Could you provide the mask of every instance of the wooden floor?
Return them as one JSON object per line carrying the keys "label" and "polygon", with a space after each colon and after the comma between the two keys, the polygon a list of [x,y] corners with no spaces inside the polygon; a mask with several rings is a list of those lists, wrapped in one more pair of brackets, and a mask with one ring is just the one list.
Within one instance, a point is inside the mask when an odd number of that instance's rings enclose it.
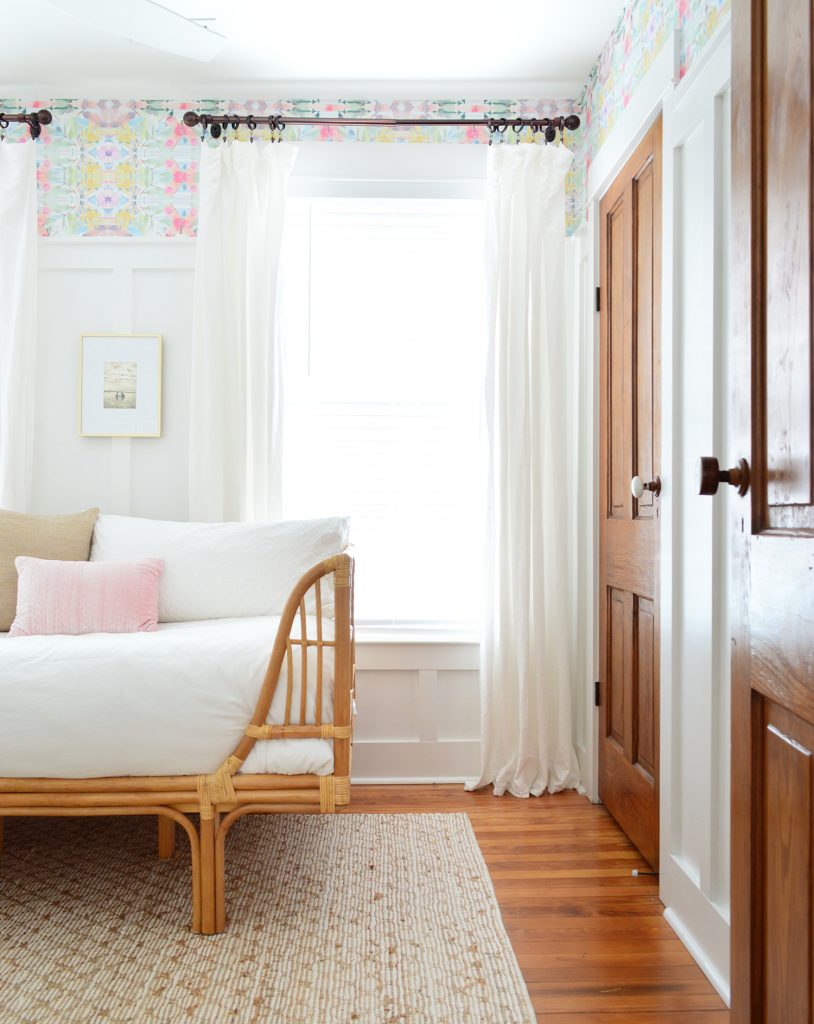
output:
{"label": "wooden floor", "polygon": [[726,1024],[730,1013],[664,919],[655,876],[631,877],[632,868],[649,869],[604,808],[593,805],[573,791],[535,799],[495,798],[490,792],[465,793],[462,786],[353,786],[349,812],[467,812],[493,879],[505,924],[527,983],[539,1022],[558,1024]]}

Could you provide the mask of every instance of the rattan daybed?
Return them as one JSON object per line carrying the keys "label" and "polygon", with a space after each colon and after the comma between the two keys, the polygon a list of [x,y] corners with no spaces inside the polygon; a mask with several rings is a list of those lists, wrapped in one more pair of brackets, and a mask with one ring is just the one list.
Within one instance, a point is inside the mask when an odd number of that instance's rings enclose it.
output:
{"label": "rattan daybed", "polygon": [[[0,777],[0,829],[3,817],[32,816],[156,815],[158,820],[158,856],[165,858],[174,853],[176,825],[182,826],[190,841],[192,885],[192,931],[207,934],[223,931],[227,921],[224,893],[225,838],[235,819],[250,813],[331,812],[349,802],[354,676],[353,601],[353,560],[346,552],[323,560],[300,577],[282,610],[268,664],[253,714],[245,723],[245,731],[228,756],[210,772],[197,774],[119,776],[100,778]],[[244,774],[239,771],[255,746],[311,739],[330,741],[333,760],[328,774]],[[284,691],[284,712],[277,724],[267,724],[276,691],[278,708]],[[126,726],[126,717],[106,724],[111,734]],[[332,617],[324,612],[329,600],[333,604]],[[329,702],[328,687],[333,685],[333,701]],[[70,745],[70,735],[61,738]]]}

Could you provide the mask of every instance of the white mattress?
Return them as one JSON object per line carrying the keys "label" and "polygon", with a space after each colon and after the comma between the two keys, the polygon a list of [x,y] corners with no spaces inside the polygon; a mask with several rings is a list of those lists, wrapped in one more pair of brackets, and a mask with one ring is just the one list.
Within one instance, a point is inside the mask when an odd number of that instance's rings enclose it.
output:
{"label": "white mattress", "polygon": [[[10,637],[0,632],[0,777],[51,777],[78,778],[139,775],[199,774],[214,771],[236,746],[252,716],[277,629],[278,616],[160,624],[156,632],[110,635]],[[334,770],[331,741],[290,739],[257,742],[241,770],[246,773],[328,774]],[[324,651],[323,721],[331,721],[333,697],[333,651],[327,647]],[[316,651],[310,647],[306,720],[315,721]],[[283,722],[286,695],[285,668],[267,720]],[[295,647],[295,680],[292,721],[299,722],[299,647]],[[308,620],[308,636],[316,636],[316,621]],[[325,623],[325,637],[330,640],[329,623]]]}

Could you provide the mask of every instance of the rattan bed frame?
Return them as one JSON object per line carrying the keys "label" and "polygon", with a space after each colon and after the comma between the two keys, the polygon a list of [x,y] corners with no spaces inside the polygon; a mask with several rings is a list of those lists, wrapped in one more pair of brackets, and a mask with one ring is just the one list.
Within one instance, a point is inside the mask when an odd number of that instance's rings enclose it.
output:
{"label": "rattan bed frame", "polygon": [[[174,854],[176,823],[184,829],[190,842],[192,883],[192,931],[205,934],[221,933],[226,927],[224,884],[225,836],[236,819],[248,813],[334,813],[335,807],[349,803],[355,659],[353,629],[353,559],[345,552],[315,565],[295,585],[284,608],[255,711],[237,747],[215,772],[208,775],[154,776],[83,779],[0,778],[0,850],[2,846],[2,818],[16,816],[81,816],[154,815],[158,817],[158,856],[164,859]],[[333,740],[334,771],[332,775],[237,774],[256,741],[285,738],[321,738]],[[333,722],[322,722],[323,657],[325,647],[334,649]],[[316,723],[306,725],[307,650],[316,647]],[[323,600],[321,581],[332,575],[334,584],[333,640],[323,637]],[[274,694],[284,672],[286,688],[285,724],[265,725]],[[315,609],[316,637],[307,636],[306,609]],[[299,645],[301,653],[299,680],[295,679],[292,649]],[[299,615],[299,637],[290,635]],[[199,814],[199,827],[189,817]]]}

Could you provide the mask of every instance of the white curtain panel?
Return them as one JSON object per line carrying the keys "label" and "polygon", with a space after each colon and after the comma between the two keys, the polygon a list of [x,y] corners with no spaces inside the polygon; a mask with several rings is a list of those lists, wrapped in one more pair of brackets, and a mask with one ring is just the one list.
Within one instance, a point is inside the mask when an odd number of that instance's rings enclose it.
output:
{"label": "white curtain panel", "polygon": [[35,364],[36,360],[37,212],[35,145],[33,141],[22,143],[0,142],[0,279],[3,297],[0,312],[0,508],[27,512],[30,498],[33,449]]}
{"label": "white curtain panel", "polygon": [[579,768],[572,740],[570,689],[572,568],[568,563],[568,516],[572,514],[572,499],[566,494],[567,366],[564,331],[565,179],[573,154],[559,145],[503,144],[489,149],[488,182],[490,317],[486,366],[487,506],[484,623],[481,641],[482,759],[481,777],[467,784],[470,790],[493,784],[495,795],[533,796],[579,785]]}
{"label": "white curtain panel", "polygon": [[232,143],[201,147],[199,217],[195,274],[191,379],[189,513],[193,521],[255,521],[279,519],[281,515],[283,396],[283,354],[277,322],[277,294],[287,186],[297,149],[286,144]]}

